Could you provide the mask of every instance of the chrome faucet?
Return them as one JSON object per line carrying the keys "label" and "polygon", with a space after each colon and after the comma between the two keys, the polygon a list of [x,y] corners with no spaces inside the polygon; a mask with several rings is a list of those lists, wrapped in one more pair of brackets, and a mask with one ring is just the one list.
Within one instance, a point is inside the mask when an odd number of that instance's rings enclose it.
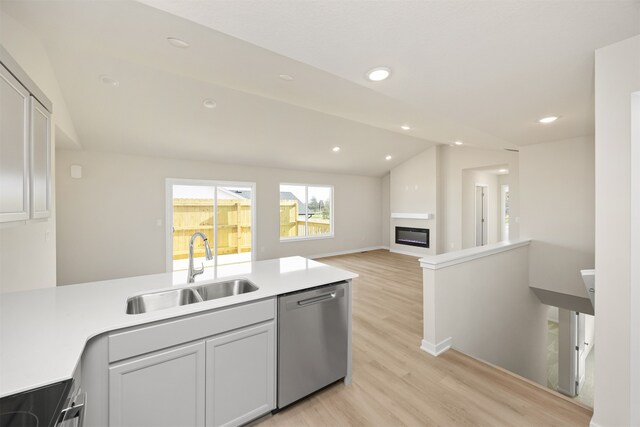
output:
{"label": "chrome faucet", "polygon": [[213,258],[207,237],[201,232],[195,232],[192,236],[190,240],[189,247],[189,255],[188,278],[188,283],[194,283],[196,274],[197,275],[204,273],[204,265],[202,262],[201,268],[197,269],[194,268],[194,263],[193,259],[194,255],[194,242],[195,238],[199,236],[203,239],[205,247],[206,257],[207,260],[211,260]]}

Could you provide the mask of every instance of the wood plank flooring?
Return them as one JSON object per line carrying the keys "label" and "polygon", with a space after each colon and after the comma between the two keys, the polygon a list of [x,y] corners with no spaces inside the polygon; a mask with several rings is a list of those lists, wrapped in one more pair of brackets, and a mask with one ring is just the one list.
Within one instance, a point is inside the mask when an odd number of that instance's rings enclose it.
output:
{"label": "wood plank flooring", "polygon": [[416,258],[382,251],[373,251],[364,253],[325,258],[318,261],[356,272],[361,276],[353,281],[353,385],[336,383],[272,416],[257,421],[260,426],[453,426],[587,426],[592,415],[591,411],[493,367],[451,350],[436,358],[419,349],[422,337],[422,272]]}

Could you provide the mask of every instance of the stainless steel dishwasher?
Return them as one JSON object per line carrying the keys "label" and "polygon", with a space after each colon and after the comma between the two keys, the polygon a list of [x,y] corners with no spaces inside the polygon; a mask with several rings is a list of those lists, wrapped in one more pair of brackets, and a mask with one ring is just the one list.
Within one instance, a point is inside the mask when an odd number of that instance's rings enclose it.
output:
{"label": "stainless steel dishwasher", "polygon": [[280,296],[278,302],[278,409],[282,408],[346,376],[347,372],[348,342],[348,317],[347,282],[336,283]]}

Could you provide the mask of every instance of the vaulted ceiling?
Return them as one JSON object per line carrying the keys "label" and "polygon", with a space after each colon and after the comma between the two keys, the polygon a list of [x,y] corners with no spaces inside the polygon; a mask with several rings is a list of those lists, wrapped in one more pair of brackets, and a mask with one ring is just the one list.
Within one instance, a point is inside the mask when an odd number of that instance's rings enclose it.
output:
{"label": "vaulted ceiling", "polygon": [[[465,145],[498,149],[593,134],[593,50],[640,33],[640,1],[334,1],[258,0],[230,1],[213,0],[73,1],[2,0],[2,10],[39,35],[48,52],[83,148],[139,154],[370,175],[379,175],[433,144],[463,140]],[[390,79],[374,83],[365,78],[366,71],[379,65],[393,70]],[[175,48],[166,39],[173,36],[191,44],[187,49]],[[547,115],[561,116],[553,125],[541,125],[536,120]],[[100,76],[108,75],[120,82],[117,88],[101,83]],[[214,99],[216,108],[203,108],[203,99]],[[294,77],[290,82],[279,78],[282,73]],[[340,145],[338,154],[330,149]]]}

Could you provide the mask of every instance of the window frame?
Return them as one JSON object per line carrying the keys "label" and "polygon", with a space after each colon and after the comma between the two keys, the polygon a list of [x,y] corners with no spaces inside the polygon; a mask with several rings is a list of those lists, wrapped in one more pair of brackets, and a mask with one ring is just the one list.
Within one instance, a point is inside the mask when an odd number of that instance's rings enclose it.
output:
{"label": "window frame", "polygon": [[[304,241],[313,240],[331,239],[335,237],[335,231],[334,227],[335,217],[335,189],[333,185],[323,184],[291,183],[293,182],[280,182],[278,186],[278,206],[280,206],[280,198],[281,186],[285,185],[288,186],[301,186],[305,187],[305,201],[304,199],[305,206],[308,206],[308,199],[309,187],[318,187],[329,188],[331,192],[330,203],[330,234],[316,235],[308,236],[308,216],[305,216],[305,236],[284,237],[280,236],[280,231],[278,231],[279,237],[279,241],[283,243]],[[278,215],[278,228],[280,219]]]}

